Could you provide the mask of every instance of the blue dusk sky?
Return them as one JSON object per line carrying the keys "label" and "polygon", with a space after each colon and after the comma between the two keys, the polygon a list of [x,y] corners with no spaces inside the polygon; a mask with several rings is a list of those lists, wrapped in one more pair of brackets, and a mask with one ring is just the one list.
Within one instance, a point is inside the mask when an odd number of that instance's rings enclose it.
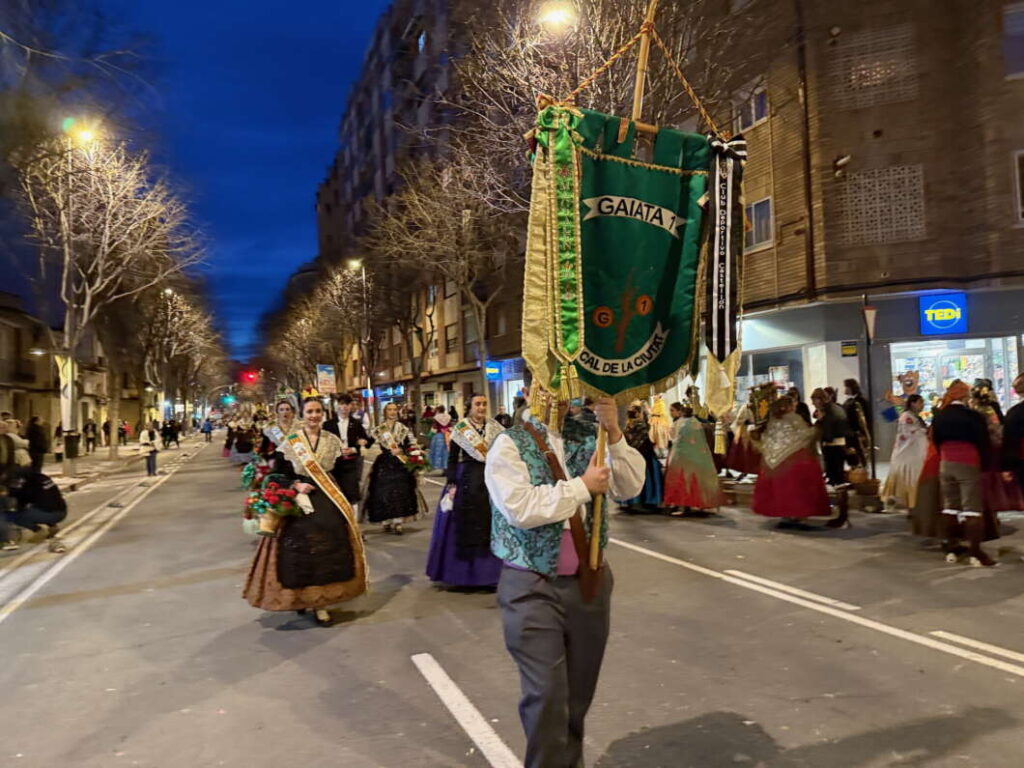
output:
{"label": "blue dusk sky", "polygon": [[121,25],[148,38],[149,79],[157,94],[143,122],[152,133],[155,157],[183,185],[209,241],[207,275],[216,314],[236,360],[258,353],[257,325],[261,314],[275,305],[291,271],[316,256],[315,192],[337,148],[337,129],[349,90],[358,73],[376,21],[390,3],[382,0],[108,0],[109,12]]}

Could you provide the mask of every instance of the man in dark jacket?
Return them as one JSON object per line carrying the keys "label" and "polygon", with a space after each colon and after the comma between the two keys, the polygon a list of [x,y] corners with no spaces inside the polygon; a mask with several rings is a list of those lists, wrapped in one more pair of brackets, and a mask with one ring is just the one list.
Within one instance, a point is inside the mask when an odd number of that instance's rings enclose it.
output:
{"label": "man in dark jacket", "polygon": [[363,466],[362,449],[371,446],[374,441],[367,432],[363,423],[354,413],[353,398],[347,394],[340,394],[338,398],[338,419],[328,422],[324,428],[336,434],[341,440],[343,448],[337,479],[342,492],[350,503],[355,507],[361,498],[360,490]]}
{"label": "man in dark jacket", "polygon": [[1002,455],[1001,460],[1003,472],[1010,474],[1024,490],[1024,373],[1020,373],[1013,381],[1013,389],[1022,400],[1007,411],[1003,427]]}
{"label": "man in dark jacket", "polygon": [[811,399],[815,409],[816,420],[815,425],[818,429],[827,480],[830,485],[837,486],[845,484],[845,461],[852,442],[856,439],[843,408],[833,401],[824,389],[818,388],[812,394]]}
{"label": "man in dark jacket", "polygon": [[940,457],[940,482],[946,535],[944,545],[948,561],[956,563],[960,534],[967,538],[972,565],[988,566],[997,565],[981,548],[982,541],[998,537],[998,524],[994,514],[986,510],[982,490],[982,471],[989,463],[991,447],[988,426],[983,415],[966,405],[971,391],[967,384],[957,378],[948,388],[940,409],[934,416],[932,426],[932,438]]}
{"label": "man in dark jacket", "polygon": [[862,395],[859,383],[856,379],[846,379],[843,384],[846,397],[842,407],[847,419],[853,438],[847,453],[851,466],[864,466],[867,460],[866,446],[870,446],[871,436],[869,431],[870,417],[869,403],[866,398]]}
{"label": "man in dark jacket", "polygon": [[58,525],[67,516],[67,505],[60,490],[49,476],[29,469],[22,469],[16,473],[9,486],[10,495],[16,503],[16,507],[6,513],[6,522],[11,525],[37,532],[43,525],[48,529],[47,538],[52,540],[50,550],[57,552],[64,552],[64,545],[57,539]]}

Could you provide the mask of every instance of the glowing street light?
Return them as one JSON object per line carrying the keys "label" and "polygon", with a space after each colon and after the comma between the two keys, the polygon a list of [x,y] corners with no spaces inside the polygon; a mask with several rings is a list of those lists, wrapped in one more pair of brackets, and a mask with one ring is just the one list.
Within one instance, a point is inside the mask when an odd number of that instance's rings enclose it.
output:
{"label": "glowing street light", "polygon": [[362,269],[362,259],[355,258],[347,260],[347,267],[349,270],[354,272]]}
{"label": "glowing street light", "polygon": [[563,34],[576,25],[577,16],[574,6],[566,0],[553,0],[542,6],[538,15],[538,22],[553,33],[559,35]]}

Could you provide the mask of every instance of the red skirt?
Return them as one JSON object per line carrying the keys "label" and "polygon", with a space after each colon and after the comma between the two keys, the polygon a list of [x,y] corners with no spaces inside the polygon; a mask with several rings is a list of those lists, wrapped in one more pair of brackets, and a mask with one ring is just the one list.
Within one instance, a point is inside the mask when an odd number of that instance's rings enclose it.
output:
{"label": "red skirt", "polygon": [[700,509],[710,509],[723,505],[726,500],[718,482],[717,475],[702,479],[695,473],[688,472],[682,468],[675,466],[670,462],[666,470],[664,481],[664,490],[662,503],[666,506],[679,507],[690,507]]}
{"label": "red skirt", "polygon": [[798,451],[773,470],[763,465],[755,485],[753,500],[753,512],[758,515],[776,518],[802,518],[831,515],[831,507],[819,462],[811,452],[805,449]]}
{"label": "red skirt", "polygon": [[745,474],[758,474],[761,470],[761,459],[760,454],[749,439],[743,440],[738,438],[733,440],[727,456],[726,465],[728,469]]}

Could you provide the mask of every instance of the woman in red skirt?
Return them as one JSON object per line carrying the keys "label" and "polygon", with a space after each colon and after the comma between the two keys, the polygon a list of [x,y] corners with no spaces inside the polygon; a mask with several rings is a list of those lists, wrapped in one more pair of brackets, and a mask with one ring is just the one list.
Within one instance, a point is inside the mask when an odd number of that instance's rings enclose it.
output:
{"label": "woman in red skirt", "polygon": [[818,435],[795,411],[793,401],[784,395],[772,403],[770,420],[758,442],[761,453],[761,465],[753,496],[753,512],[762,516],[782,519],[781,525],[791,525],[809,517],[831,515],[831,507],[822,474],[821,466],[812,448]]}

